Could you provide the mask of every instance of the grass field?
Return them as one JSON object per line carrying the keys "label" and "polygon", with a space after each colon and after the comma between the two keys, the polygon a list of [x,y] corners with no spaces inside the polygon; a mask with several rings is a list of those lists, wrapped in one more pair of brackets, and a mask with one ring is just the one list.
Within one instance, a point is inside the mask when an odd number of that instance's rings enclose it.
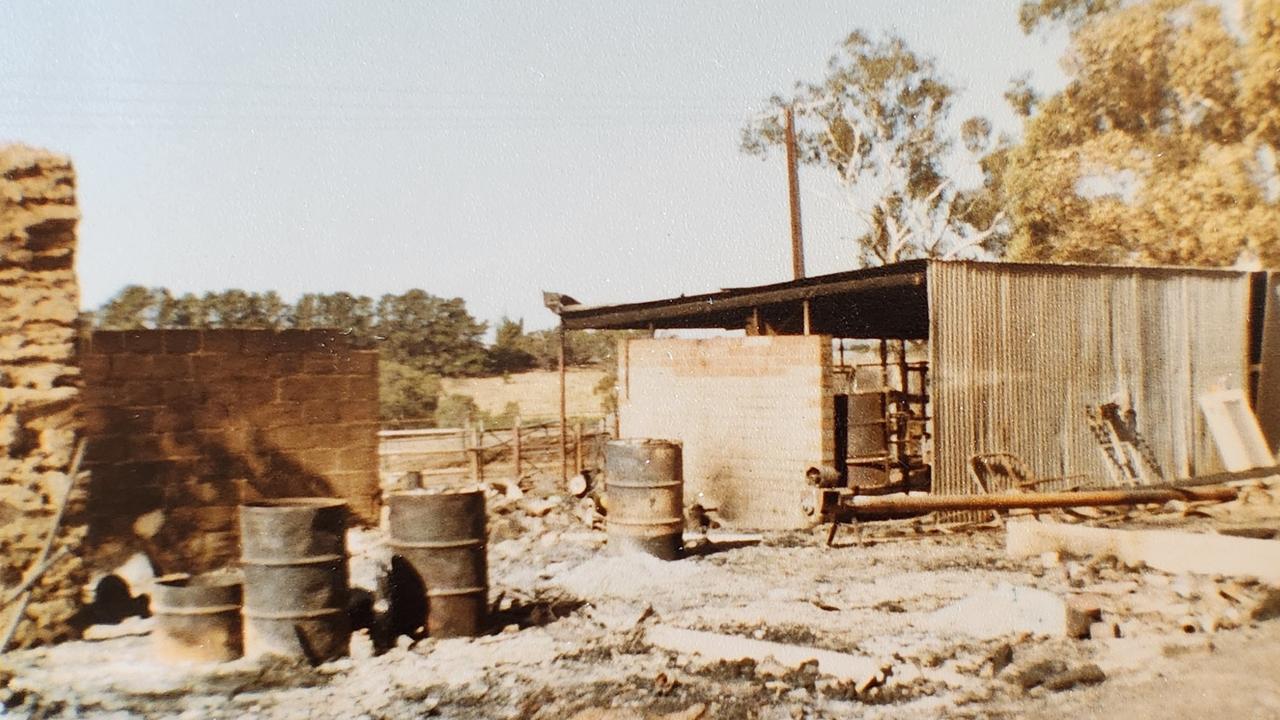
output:
{"label": "grass field", "polygon": [[[559,412],[559,394],[558,373],[553,371],[534,371],[501,377],[479,378],[446,378],[443,382],[443,393],[471,396],[481,410],[495,414],[501,413],[509,402],[518,403],[523,419],[532,421],[556,418]],[[566,381],[567,392],[566,396],[567,412],[569,416],[599,416],[604,414],[600,396],[594,393],[594,388],[606,373],[602,370],[574,369],[568,371]]]}

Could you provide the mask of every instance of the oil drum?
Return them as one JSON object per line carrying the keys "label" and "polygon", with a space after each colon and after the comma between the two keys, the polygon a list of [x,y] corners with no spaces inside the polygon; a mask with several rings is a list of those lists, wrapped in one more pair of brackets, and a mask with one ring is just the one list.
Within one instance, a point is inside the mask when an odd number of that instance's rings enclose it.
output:
{"label": "oil drum", "polygon": [[348,654],[351,629],[347,615],[348,583],[345,530],[348,507],[344,501],[327,498],[285,498],[254,502],[240,506],[241,558],[244,575],[244,643],[247,656],[272,654],[306,658],[313,664]]}
{"label": "oil drum", "polygon": [[606,492],[608,503],[607,528],[608,546],[613,553],[641,552],[666,560],[678,559],[682,554],[683,513],[682,447],[677,441],[651,439],[610,440],[605,447]]}
{"label": "oil drum", "polygon": [[430,637],[474,636],[482,631],[486,616],[488,589],[486,547],[487,543],[485,498],[482,491],[438,492],[412,490],[389,494],[390,545],[395,556],[393,560],[393,605],[415,608],[414,614],[420,615],[419,607],[425,612],[425,618],[408,618],[408,625],[423,625]]}
{"label": "oil drum", "polygon": [[171,574],[154,579],[151,593],[151,611],[156,620],[153,641],[156,656],[166,661],[222,662],[239,658],[243,654],[241,610],[242,598],[242,582],[238,577],[205,575]]}

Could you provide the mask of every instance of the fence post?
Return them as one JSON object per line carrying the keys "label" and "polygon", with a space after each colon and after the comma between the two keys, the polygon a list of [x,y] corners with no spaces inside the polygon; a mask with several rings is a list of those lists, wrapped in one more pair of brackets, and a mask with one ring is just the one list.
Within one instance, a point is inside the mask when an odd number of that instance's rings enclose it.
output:
{"label": "fence post", "polygon": [[602,468],[604,463],[603,456],[605,443],[609,440],[618,438],[616,429],[611,437],[609,433],[608,420],[602,417],[599,421],[596,436],[592,445],[592,458],[595,465],[593,467]]}
{"label": "fence post", "polygon": [[583,449],[582,445],[583,437],[583,424],[580,419],[575,423],[574,434],[575,458],[575,474],[580,474],[583,470]]}
{"label": "fence post", "polygon": [[514,419],[512,431],[513,433],[513,448],[514,480],[517,484],[523,475],[522,468],[522,450],[521,427],[521,420],[518,414]]}
{"label": "fence post", "polygon": [[468,464],[470,478],[473,483],[479,484],[479,458],[474,442],[475,436],[474,429],[468,421],[462,431],[462,435],[464,450]]}
{"label": "fence post", "polygon": [[484,435],[485,431],[484,422],[480,420],[475,431],[475,442],[478,472],[477,473],[479,481],[483,483],[484,477],[484,469],[485,459],[483,454],[484,446]]}

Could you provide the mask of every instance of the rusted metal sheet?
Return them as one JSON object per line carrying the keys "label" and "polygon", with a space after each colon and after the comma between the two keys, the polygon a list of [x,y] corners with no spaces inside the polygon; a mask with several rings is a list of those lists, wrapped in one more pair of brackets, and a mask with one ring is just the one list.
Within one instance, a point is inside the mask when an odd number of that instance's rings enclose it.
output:
{"label": "rusted metal sheet", "polygon": [[933,262],[929,267],[928,284],[930,314],[934,448],[934,493],[959,496],[978,492],[967,473],[966,460],[979,453],[1013,453],[1022,458],[1037,477],[1110,476],[1085,417],[1085,407],[1118,401],[1133,404],[1139,430],[1151,447],[1165,478],[1197,476],[1222,470],[1194,397],[1213,386],[1241,387],[1246,379],[1249,274],[1235,271]]}

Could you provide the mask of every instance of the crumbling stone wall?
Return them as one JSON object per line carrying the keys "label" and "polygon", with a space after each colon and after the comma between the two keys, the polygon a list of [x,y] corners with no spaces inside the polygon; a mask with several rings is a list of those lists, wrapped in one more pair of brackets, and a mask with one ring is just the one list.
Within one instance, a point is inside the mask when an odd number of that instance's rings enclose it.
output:
{"label": "crumbling stone wall", "polygon": [[[77,218],[74,171],[68,158],[25,147],[0,147],[0,449],[0,587],[15,588],[34,564],[54,523],[57,507],[66,490],[79,422],[80,374],[73,361],[79,302],[74,263]],[[88,575],[81,554],[72,551],[53,564],[36,585],[14,642],[17,647],[60,640],[74,633],[70,621],[78,610],[81,588]],[[55,543],[55,551],[66,545],[77,551],[85,535],[83,491],[77,485]],[[0,627],[8,627],[17,603],[0,611]]]}
{"label": "crumbling stone wall", "polygon": [[89,511],[96,566],[105,566],[138,551],[146,552],[160,572],[199,572],[226,565],[238,556],[237,504],[246,499],[303,495],[335,496],[347,499],[357,519],[375,524],[378,513],[377,441],[378,409],[377,352],[355,348],[341,333],[324,330],[143,330],[96,332],[82,344],[80,358],[85,377],[85,418],[89,447],[86,463],[91,472]]}

